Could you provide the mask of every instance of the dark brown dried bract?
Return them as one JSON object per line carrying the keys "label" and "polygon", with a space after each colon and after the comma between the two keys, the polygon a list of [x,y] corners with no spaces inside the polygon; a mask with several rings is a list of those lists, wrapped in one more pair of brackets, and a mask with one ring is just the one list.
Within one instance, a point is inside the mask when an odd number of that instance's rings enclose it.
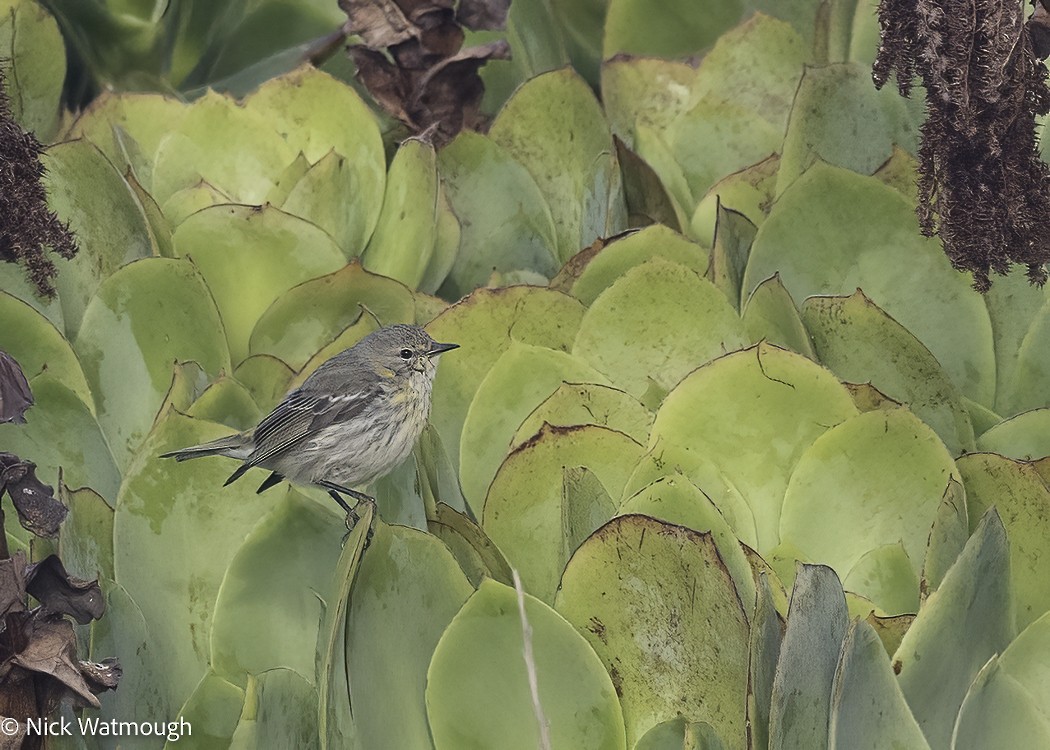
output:
{"label": "dark brown dried bract", "polygon": [[17,361],[5,352],[0,349],[0,423],[12,423],[20,424],[25,423],[24,412],[35,403],[27,380]]}
{"label": "dark brown dried bract", "polygon": [[358,70],[358,77],[378,104],[388,113],[402,122],[415,134],[425,133],[439,146],[449,141],[463,128],[478,128],[482,123],[479,108],[485,88],[477,70],[490,59],[509,59],[509,45],[503,40],[461,50],[465,35],[461,23],[471,28],[491,27],[470,24],[492,24],[507,16],[498,3],[480,1],[459,6],[458,16],[451,0],[340,0],[340,6],[348,15],[347,32],[359,35],[365,43],[349,46],[348,51]]}
{"label": "dark brown dried bract", "polygon": [[39,481],[35,475],[35,464],[20,459],[13,454],[0,452],[0,499],[5,491],[12,500],[22,526],[38,536],[53,537],[57,535],[60,526],[69,510],[54,497],[52,488]]}
{"label": "dark brown dried bract", "polygon": [[894,74],[901,94],[907,96],[917,75],[926,89],[927,119],[922,128],[919,155],[919,219],[923,234],[939,236],[954,267],[973,272],[975,289],[986,291],[990,285],[989,273],[1008,274],[1012,264],[1025,265],[1031,282],[1042,285],[1047,279],[1045,266],[1050,260],[1050,171],[1039,157],[1036,146],[1035,117],[1050,111],[1050,90],[1046,85],[1047,70],[1034,51],[1033,26],[1025,23],[1022,4],[994,0],[880,0],[879,15],[882,38],[872,77],[879,88]]}
{"label": "dark brown dried bract", "polygon": [[0,260],[21,264],[29,280],[41,296],[52,299],[55,293],[54,278],[57,272],[54,264],[47,254],[48,249],[67,259],[72,258],[78,250],[75,238],[67,226],[48,208],[46,192],[41,180],[45,171],[40,159],[43,148],[32,133],[24,131],[13,118],[6,93],[3,69],[0,65]]}

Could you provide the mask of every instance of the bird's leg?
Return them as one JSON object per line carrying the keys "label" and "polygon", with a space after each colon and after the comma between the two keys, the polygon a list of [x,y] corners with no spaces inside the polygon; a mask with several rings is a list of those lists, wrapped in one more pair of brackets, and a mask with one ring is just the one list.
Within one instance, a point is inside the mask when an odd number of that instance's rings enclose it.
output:
{"label": "bird's leg", "polygon": [[[360,519],[356,506],[363,502],[370,503],[374,506],[376,502],[374,498],[365,494],[328,481],[320,481],[319,485],[327,490],[329,495],[335,500],[346,513],[346,525],[348,532],[342,541],[343,545]],[[369,547],[374,531],[372,525],[370,524],[365,536],[365,548]],[[343,498],[343,494],[357,500],[354,506],[350,507]]]}

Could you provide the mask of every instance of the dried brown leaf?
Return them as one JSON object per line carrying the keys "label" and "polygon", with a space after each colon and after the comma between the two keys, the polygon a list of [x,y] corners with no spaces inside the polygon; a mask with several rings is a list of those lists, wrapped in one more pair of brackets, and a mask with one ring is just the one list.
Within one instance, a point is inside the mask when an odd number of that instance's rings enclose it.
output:
{"label": "dried brown leaf", "polygon": [[0,351],[0,423],[25,423],[24,413],[34,402],[28,382],[21,368],[16,360],[5,352]]}
{"label": "dried brown leaf", "polygon": [[23,527],[41,537],[56,537],[60,526],[69,510],[54,497],[52,488],[39,481],[35,475],[35,464],[20,459],[12,454],[0,452],[0,496],[5,490],[11,498]]}
{"label": "dried brown leaf", "polygon": [[84,581],[68,574],[58,556],[50,555],[41,562],[31,565],[26,573],[26,591],[41,603],[47,612],[60,615],[69,615],[82,625],[101,618],[105,611],[105,599],[97,581]]}

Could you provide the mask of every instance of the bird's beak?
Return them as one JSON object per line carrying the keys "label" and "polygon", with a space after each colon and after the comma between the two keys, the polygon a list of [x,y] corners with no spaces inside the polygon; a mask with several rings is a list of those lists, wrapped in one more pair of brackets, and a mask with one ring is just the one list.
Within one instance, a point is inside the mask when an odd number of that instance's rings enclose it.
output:
{"label": "bird's beak", "polygon": [[431,357],[439,355],[444,352],[459,348],[459,344],[449,343],[440,343],[434,342],[426,355]]}

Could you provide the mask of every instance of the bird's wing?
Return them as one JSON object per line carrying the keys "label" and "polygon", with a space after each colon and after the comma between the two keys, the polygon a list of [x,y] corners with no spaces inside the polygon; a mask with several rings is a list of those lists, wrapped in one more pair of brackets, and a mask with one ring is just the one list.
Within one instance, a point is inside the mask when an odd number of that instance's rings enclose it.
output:
{"label": "bird's wing", "polygon": [[360,391],[348,394],[326,395],[307,393],[300,389],[292,393],[258,424],[253,434],[255,449],[246,462],[251,465],[258,465],[333,423],[346,421],[362,413],[376,395],[376,391]]}

